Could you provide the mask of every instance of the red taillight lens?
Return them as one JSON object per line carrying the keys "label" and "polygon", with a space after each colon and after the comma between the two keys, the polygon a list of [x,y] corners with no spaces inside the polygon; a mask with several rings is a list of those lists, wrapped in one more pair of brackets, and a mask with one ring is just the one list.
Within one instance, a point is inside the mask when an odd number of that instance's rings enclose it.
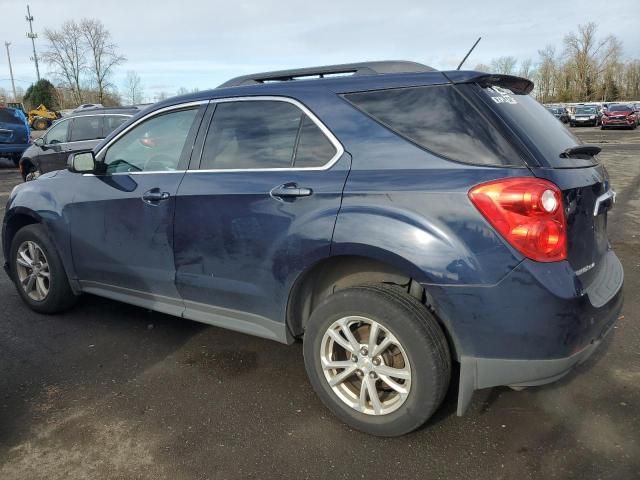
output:
{"label": "red taillight lens", "polygon": [[516,249],[528,258],[542,262],[564,261],[567,257],[566,227],[561,193],[558,187],[549,181],[533,178],[508,178],[478,185],[469,191],[469,197],[475,206],[498,232]]}

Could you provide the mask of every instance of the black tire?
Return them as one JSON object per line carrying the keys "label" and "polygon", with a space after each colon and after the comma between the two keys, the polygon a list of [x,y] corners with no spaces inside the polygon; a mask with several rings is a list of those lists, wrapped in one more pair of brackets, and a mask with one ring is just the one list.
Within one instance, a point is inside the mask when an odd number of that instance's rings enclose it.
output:
{"label": "black tire", "polygon": [[[451,375],[451,358],[447,341],[443,332],[437,321],[426,307],[400,287],[388,285],[367,285],[338,291],[327,298],[313,311],[305,330],[303,350],[306,370],[313,388],[327,407],[343,422],[358,430],[377,436],[396,436],[405,434],[422,426],[439,407],[447,391]],[[325,377],[321,362],[322,339],[329,328],[338,320],[350,316],[361,316],[376,322],[397,338],[408,358],[411,374],[411,385],[407,396],[397,409],[387,414],[374,415],[361,412],[346,404],[334,391]]]}
{"label": "black tire", "polygon": [[576,124],[572,122],[570,122],[570,127],[576,127]]}
{"label": "black tire", "polygon": [[605,130],[606,129],[604,125],[601,125],[600,128],[601,130]]}
{"label": "black tire", "polygon": [[[9,263],[12,277],[18,293],[31,309],[39,313],[52,314],[61,312],[71,307],[75,302],[77,297],[73,293],[69,285],[68,279],[61,260],[54,245],[48,236],[43,226],[39,224],[33,224],[21,228],[15,235],[11,244],[9,256]],[[49,287],[47,295],[41,300],[35,300],[27,294],[19,279],[17,262],[18,250],[22,244],[27,241],[34,242],[43,252],[47,260],[49,273]]]}

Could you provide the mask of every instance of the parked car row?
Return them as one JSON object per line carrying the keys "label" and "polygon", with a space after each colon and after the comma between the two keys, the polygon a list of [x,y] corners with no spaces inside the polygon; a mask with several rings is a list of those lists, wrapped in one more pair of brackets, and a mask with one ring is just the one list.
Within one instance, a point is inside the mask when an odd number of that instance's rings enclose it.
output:
{"label": "parked car row", "polygon": [[564,123],[569,123],[570,127],[587,126],[599,126],[603,129],[617,127],[635,129],[640,123],[640,102],[635,102],[631,103],[586,103],[561,105],[551,104],[545,106],[549,112],[553,114],[556,118]]}

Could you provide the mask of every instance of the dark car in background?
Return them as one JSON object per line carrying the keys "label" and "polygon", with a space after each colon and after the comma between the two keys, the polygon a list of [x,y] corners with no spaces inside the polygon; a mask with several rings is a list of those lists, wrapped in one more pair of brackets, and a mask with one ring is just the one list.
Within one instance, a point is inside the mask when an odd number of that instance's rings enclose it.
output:
{"label": "dark car in background", "polygon": [[138,107],[124,108],[92,108],[73,114],[55,122],[41,138],[36,139],[33,143],[22,155],[19,161],[19,167],[24,180],[27,181],[32,180],[44,173],[65,168],[69,154],[74,152],[93,149],[104,138],[139,111]]}
{"label": "dark car in background", "polygon": [[399,435],[418,428],[438,409],[452,381],[458,381],[458,414],[466,411],[474,390],[503,385],[519,388],[553,382],[586,359],[612,329],[622,305],[623,269],[607,238],[607,218],[615,196],[596,146],[582,144],[530,95],[534,84],[525,78],[472,71],[439,71],[413,62],[372,62],[248,75],[230,80],[216,89],[169,99],[148,108],[90,151],[69,154],[69,167],[16,186],[8,198],[2,233],[5,266],[25,304],[37,312],[54,314],[72,306],[78,294],[91,293],[161,312],[286,343],[302,339],[304,362],[312,386],[327,407],[350,426],[375,435]]}
{"label": "dark car in background", "polygon": [[603,114],[601,125],[601,129],[612,128],[626,128],[635,129],[638,125],[638,114],[631,105],[625,104],[610,104]]}
{"label": "dark car in background", "polygon": [[550,107],[546,107],[549,112],[551,113],[559,120],[563,123],[568,123],[569,121],[569,114],[566,108],[562,107],[552,106]]}
{"label": "dark car in background", "polygon": [[10,159],[17,165],[20,158],[24,151],[28,149],[30,142],[30,130],[23,113],[17,109],[0,107],[0,157],[5,157]]}
{"label": "dark car in background", "polygon": [[570,120],[569,122],[571,127],[582,126],[596,126],[600,124],[601,112],[597,106],[587,105],[579,105],[575,107],[575,112],[570,116]]}

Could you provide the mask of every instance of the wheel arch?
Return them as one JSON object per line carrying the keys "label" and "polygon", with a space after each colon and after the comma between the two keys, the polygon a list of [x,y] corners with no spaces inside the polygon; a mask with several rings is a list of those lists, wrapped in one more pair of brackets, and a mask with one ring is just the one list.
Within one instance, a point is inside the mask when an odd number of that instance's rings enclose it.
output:
{"label": "wheel arch", "polygon": [[42,224],[42,218],[35,212],[23,207],[16,207],[8,214],[3,224],[3,231],[2,238],[3,250],[5,261],[8,261],[11,244],[16,233],[22,228],[28,225],[35,224]]}
{"label": "wheel arch", "polygon": [[454,358],[459,358],[456,346],[457,343],[450,328],[442,322],[429,301],[429,295],[424,286],[415,279],[417,267],[410,265],[399,266],[390,262],[376,258],[358,255],[338,255],[326,258],[309,267],[296,279],[290,292],[286,313],[286,320],[288,328],[295,337],[299,337],[303,335],[306,323],[315,307],[327,297],[334,292],[358,285],[377,283],[394,284],[406,289],[407,293],[416,298],[431,311],[438,320],[447,339]]}

